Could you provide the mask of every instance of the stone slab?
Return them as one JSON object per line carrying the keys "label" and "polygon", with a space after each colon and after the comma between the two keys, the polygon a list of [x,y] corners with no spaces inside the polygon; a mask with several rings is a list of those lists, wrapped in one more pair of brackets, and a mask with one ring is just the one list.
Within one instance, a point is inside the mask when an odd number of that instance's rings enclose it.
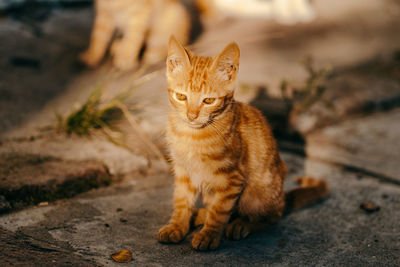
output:
{"label": "stone slab", "polygon": [[95,160],[104,163],[107,167],[112,175],[116,175],[131,172],[143,170],[148,168],[148,159],[141,155],[140,151],[135,152],[131,152],[124,148],[113,144],[103,136],[94,135],[89,137],[67,136],[65,134],[52,133],[31,138],[9,139],[4,140],[0,145],[0,154],[13,153],[24,154],[31,153],[39,155],[59,158],[63,160],[79,160],[83,161],[90,160]]}
{"label": "stone slab", "polygon": [[400,183],[400,145],[399,141],[400,131],[400,107],[386,112],[379,112],[366,117],[348,120],[333,126],[327,127],[306,137],[306,154],[310,157],[319,159],[371,172],[383,177]]}
{"label": "stone slab", "polygon": [[[241,48],[241,57],[239,81],[251,85],[262,85],[268,88],[268,92],[275,97],[281,97],[279,86],[283,78],[296,85],[302,84],[308,75],[298,61],[309,55],[313,56],[318,67],[329,65],[336,67],[351,66],[381,54],[391,54],[397,47],[399,15],[399,4],[395,1],[384,3],[378,0],[360,0],[343,3],[339,3],[326,0],[319,0],[314,3],[318,19],[310,23],[301,23],[294,25],[280,25],[269,20],[244,18],[228,19],[203,32],[191,47],[197,53],[210,56],[215,55],[228,43],[235,40]],[[1,81],[0,86],[0,136],[20,136],[34,133],[37,128],[54,123],[54,111],[64,114],[70,111],[75,104],[83,101],[95,84],[110,82],[114,91],[118,89],[118,81],[123,85],[129,81],[134,70],[123,75],[116,75],[109,69],[109,61],[95,70],[83,71],[74,67],[79,53],[84,50],[88,43],[93,16],[92,8],[58,10],[52,11],[47,19],[36,24],[44,35],[36,36],[23,22],[4,17],[0,29],[0,38],[6,40],[0,47],[0,53],[7,56],[0,58]],[[156,68],[161,70],[155,82],[140,89],[134,97],[143,109],[143,124],[151,125],[152,132],[160,132],[165,124],[165,115],[168,109],[165,86],[164,63],[160,63]],[[13,56],[26,57],[40,61],[40,69],[12,66],[9,61]],[[238,99],[250,101],[256,92],[249,92]],[[341,43],[339,50],[335,44]],[[368,43],[364,40],[375,40]]]}
{"label": "stone slab", "polygon": [[400,60],[399,51],[385,58],[381,57],[360,63],[354,66],[336,70],[334,76],[324,83],[326,89],[318,99],[303,111],[293,111],[290,117],[290,124],[304,136],[313,131],[342,121],[355,116],[366,115],[381,110],[386,110],[400,105]]}
{"label": "stone slab", "polygon": [[0,213],[18,209],[28,205],[37,204],[41,202],[53,201],[62,198],[71,197],[79,193],[85,192],[93,188],[109,185],[112,181],[112,178],[104,164],[94,161],[83,161],[63,160],[49,156],[30,154],[7,153],[9,154],[0,154],[0,194],[3,204],[0,205]]}

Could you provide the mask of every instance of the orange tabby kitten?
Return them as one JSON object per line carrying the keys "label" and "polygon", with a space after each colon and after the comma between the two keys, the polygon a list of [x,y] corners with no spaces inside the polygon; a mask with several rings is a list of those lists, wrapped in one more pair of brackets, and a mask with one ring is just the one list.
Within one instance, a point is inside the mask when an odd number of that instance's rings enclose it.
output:
{"label": "orange tabby kitten", "polygon": [[[233,97],[239,65],[239,49],[236,43],[230,44],[215,58],[197,56],[184,48],[172,37],[169,43],[169,51],[167,61],[167,75],[169,99],[172,107],[169,117],[167,132],[175,176],[174,210],[170,223],[158,232],[158,241],[165,243],[181,241],[189,231],[191,220],[196,225],[204,224],[202,229],[192,238],[192,246],[200,251],[218,248],[224,229],[226,237],[233,239],[242,239],[252,232],[279,220],[284,211],[287,198],[289,207],[297,208],[324,199],[329,193],[325,181],[304,177],[297,181],[303,186],[285,194],[283,184],[286,172],[286,168],[278,153],[278,149],[270,128],[260,111],[248,105],[235,101]],[[198,192],[201,196],[207,209],[194,210],[194,205]]]}
{"label": "orange tabby kitten", "polygon": [[151,64],[163,59],[167,53],[167,43],[171,34],[175,34],[180,42],[184,43],[188,42],[190,27],[190,18],[188,13],[184,6],[177,0],[95,0],[95,6],[96,14],[89,47],[81,56],[81,60],[89,66],[93,67],[99,64],[105,53],[116,29],[122,33],[122,38],[114,40],[111,50],[114,66],[124,70],[132,68],[137,64],[138,56],[141,48],[147,36],[146,49],[143,59],[144,63]]}

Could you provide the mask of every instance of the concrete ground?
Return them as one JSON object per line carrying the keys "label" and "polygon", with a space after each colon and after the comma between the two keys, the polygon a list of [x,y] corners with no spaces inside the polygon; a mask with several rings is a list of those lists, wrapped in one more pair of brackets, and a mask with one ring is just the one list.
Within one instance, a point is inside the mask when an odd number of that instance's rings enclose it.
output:
{"label": "concrete ground", "polygon": [[[294,188],[293,179],[298,176],[309,175],[326,179],[331,189],[331,197],[322,203],[290,213],[278,223],[241,241],[224,240],[217,251],[202,253],[194,251],[190,245],[191,233],[182,243],[175,245],[160,245],[156,239],[157,230],[167,222],[172,211],[173,178],[130,128],[126,133],[131,151],[111,143],[97,132],[90,137],[69,136],[49,129],[56,124],[54,111],[65,115],[85,100],[95,84],[101,84],[107,93],[113,94],[125,86],[133,84],[132,75],[135,71],[124,73],[114,72],[106,59],[98,69],[86,70],[76,60],[77,56],[87,45],[93,13],[90,7],[71,7],[63,9],[35,9],[0,17],[0,234],[0,266],[118,266],[109,256],[120,249],[132,249],[134,261],[124,265],[166,266],[216,265],[221,266],[256,265],[281,266],[400,266],[400,168],[399,162],[400,50],[400,5],[394,0],[362,0],[337,2],[318,0],[313,2],[319,16],[312,23],[281,26],[268,20],[242,19],[227,19],[206,30],[193,45],[193,50],[201,54],[214,55],[228,42],[236,40],[241,48],[240,87],[237,98],[252,103],[267,113],[271,111],[282,122],[275,131],[287,133],[285,139],[280,139],[283,157],[289,170],[286,188]],[[148,82],[140,86],[133,94],[134,101],[141,112],[134,115],[144,133],[164,152],[165,146],[163,135],[168,104],[166,100],[164,70],[161,62],[146,72],[156,71]],[[279,85],[284,78],[292,87],[301,88],[309,75],[297,62],[311,55],[317,68],[329,66],[334,68],[333,76],[323,83],[327,89],[306,111],[287,115],[290,107],[284,106]],[[363,203],[379,207],[377,211],[369,212],[360,208]],[[302,138],[286,139],[292,131]],[[265,88],[264,94],[260,94],[259,87]],[[93,175],[93,168],[100,171]]]}
{"label": "concrete ground", "polygon": [[[220,248],[216,251],[203,253],[196,252],[190,246],[191,233],[182,243],[175,245],[168,245],[157,243],[156,234],[159,228],[166,224],[172,211],[172,178],[168,173],[140,178],[129,176],[125,182],[86,193],[72,199],[63,200],[44,207],[35,207],[0,217],[0,228],[5,236],[6,244],[1,247],[8,252],[1,254],[0,261],[4,264],[21,263],[44,266],[55,264],[59,266],[77,266],[84,265],[119,266],[109,258],[112,253],[126,248],[133,251],[133,260],[131,265],[150,266],[232,266],[257,265],[282,266],[400,266],[400,252],[399,241],[400,225],[397,220],[400,216],[400,187],[363,174],[346,171],[341,168],[289,154],[283,152],[283,156],[290,169],[287,187],[292,187],[292,179],[297,176],[311,173],[327,180],[332,190],[332,196],[323,203],[291,213],[277,224],[262,232],[254,234],[241,241],[223,241]],[[360,203],[370,203],[380,206],[380,211],[369,214],[360,208]],[[29,252],[46,251],[49,257],[36,257]],[[21,242],[25,241],[15,252],[9,248]],[[18,254],[18,249],[22,249],[27,252]]]}

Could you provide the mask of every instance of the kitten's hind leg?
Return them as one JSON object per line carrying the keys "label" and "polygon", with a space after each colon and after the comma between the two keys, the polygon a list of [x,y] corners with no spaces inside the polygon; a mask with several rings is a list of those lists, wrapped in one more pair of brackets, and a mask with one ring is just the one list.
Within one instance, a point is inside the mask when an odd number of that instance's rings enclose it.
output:
{"label": "kitten's hind leg", "polygon": [[282,210],[274,210],[276,211],[271,211],[266,215],[263,216],[239,215],[239,217],[234,219],[226,226],[225,230],[225,234],[226,238],[234,240],[238,240],[246,238],[250,234],[254,232],[260,231],[265,229],[271,225],[277,222],[281,219],[282,215]]}
{"label": "kitten's hind leg", "polygon": [[259,221],[251,221],[247,218],[243,217],[238,217],[227,225],[225,231],[225,236],[229,239],[235,240],[239,240],[247,237],[250,233],[264,229],[269,225],[268,223]]}

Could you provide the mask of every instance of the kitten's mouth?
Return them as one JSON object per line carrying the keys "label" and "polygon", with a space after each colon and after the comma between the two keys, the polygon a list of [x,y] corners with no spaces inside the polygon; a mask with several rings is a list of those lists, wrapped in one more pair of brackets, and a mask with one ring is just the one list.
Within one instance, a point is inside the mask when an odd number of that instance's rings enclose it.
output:
{"label": "kitten's mouth", "polygon": [[200,128],[204,127],[204,124],[195,122],[187,122],[190,127],[195,128]]}
{"label": "kitten's mouth", "polygon": [[193,128],[197,128],[198,129],[203,128],[209,125],[213,122],[213,119],[209,119],[207,122],[203,123],[196,122],[192,122],[186,121],[189,126],[189,127]]}

